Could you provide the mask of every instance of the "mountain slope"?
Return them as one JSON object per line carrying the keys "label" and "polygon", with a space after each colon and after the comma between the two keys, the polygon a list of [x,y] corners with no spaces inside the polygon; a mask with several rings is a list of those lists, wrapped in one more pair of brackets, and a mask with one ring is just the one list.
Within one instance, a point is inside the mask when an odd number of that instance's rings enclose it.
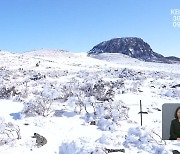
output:
{"label": "mountain slope", "polygon": [[88,56],[95,54],[106,53],[121,53],[129,56],[133,58],[138,58],[136,59],[142,60],[148,62],[158,62],[169,63],[180,62],[180,59],[179,59],[175,57],[164,57],[164,56],[153,51],[148,43],[144,42],[143,39],[135,37],[126,37],[122,38],[116,38],[100,43],[92,48],[88,53]]}

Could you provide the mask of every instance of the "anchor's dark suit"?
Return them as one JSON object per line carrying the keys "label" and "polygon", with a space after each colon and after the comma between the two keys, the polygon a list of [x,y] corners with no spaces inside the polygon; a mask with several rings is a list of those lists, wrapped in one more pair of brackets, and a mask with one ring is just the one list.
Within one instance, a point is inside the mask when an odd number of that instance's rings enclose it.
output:
{"label": "anchor's dark suit", "polygon": [[180,123],[178,119],[173,119],[171,122],[170,131],[170,135],[169,139],[172,140],[177,140],[175,139],[180,138]]}

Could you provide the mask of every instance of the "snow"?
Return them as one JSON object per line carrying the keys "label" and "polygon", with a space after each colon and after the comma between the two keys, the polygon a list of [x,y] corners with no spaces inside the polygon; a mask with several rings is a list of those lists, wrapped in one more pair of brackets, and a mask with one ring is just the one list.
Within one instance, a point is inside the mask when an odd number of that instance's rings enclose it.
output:
{"label": "snow", "polygon": [[20,118],[18,113],[22,111],[21,110],[23,109],[23,104],[22,104],[18,102],[14,102],[11,100],[0,100],[0,108],[1,106],[0,111],[0,117],[4,117],[6,121],[7,120],[9,121],[13,119],[11,118],[18,119]]}
{"label": "snow", "polygon": [[[162,127],[162,112],[157,111],[156,108],[162,109],[163,103],[180,103],[180,92],[178,88],[170,88],[174,85],[179,84],[180,80],[180,65],[176,64],[165,64],[144,62],[121,54],[103,54],[93,57],[89,57],[84,53],[75,53],[59,50],[47,50],[43,49],[38,51],[33,51],[22,54],[14,54],[4,51],[0,53],[0,113],[0,153],[5,154],[17,153],[20,154],[37,154],[41,153],[48,154],[86,154],[90,153],[97,154],[103,154],[107,153],[106,149],[125,149],[125,153],[140,153],[144,154],[149,153],[165,154],[171,153],[172,149],[180,150],[178,141],[161,141]],[[7,143],[3,143],[1,140],[4,136],[1,134],[11,123],[13,126],[19,126],[21,138],[19,140],[16,136],[10,137]],[[34,133],[39,133],[47,139],[47,145],[37,148],[35,139],[32,137]],[[149,113],[143,115],[143,126],[140,126],[139,103],[140,99],[143,103],[142,110]],[[39,73],[40,77],[35,81],[32,77]],[[10,90],[13,85],[16,91]],[[105,98],[108,100],[97,100],[97,98],[101,99]],[[113,90],[114,94],[109,91],[107,90]],[[45,109],[46,114],[42,114]],[[95,121],[95,125],[90,123]],[[113,100],[109,99],[111,95]],[[39,66],[35,65],[39,62]],[[96,85],[96,89],[92,88]]]}

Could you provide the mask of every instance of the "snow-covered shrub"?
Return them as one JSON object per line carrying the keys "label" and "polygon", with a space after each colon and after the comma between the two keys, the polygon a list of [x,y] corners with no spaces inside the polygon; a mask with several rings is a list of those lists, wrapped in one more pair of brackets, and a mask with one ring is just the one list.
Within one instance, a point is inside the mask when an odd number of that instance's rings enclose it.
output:
{"label": "snow-covered shrub", "polygon": [[63,99],[66,94],[67,91],[63,91],[63,86],[61,86],[56,82],[48,82],[46,83],[42,82],[41,84],[43,85],[39,86],[32,91],[28,92],[30,93],[34,96],[33,98],[25,103],[25,106],[22,112],[23,113],[27,116],[38,116],[36,115],[44,116],[44,117],[48,116],[54,112],[54,109],[52,109],[52,105],[54,101],[58,101],[62,99]]}
{"label": "snow-covered shrub", "polygon": [[48,77],[53,78],[59,78],[60,77],[69,75],[69,74],[68,70],[63,70],[65,71],[59,70],[53,70],[49,69],[46,74],[47,74]]}
{"label": "snow-covered shrub", "polygon": [[14,86],[11,86],[7,87],[2,85],[0,88],[0,99],[7,99],[11,97],[12,96],[19,95],[20,93],[19,91],[18,93]]}
{"label": "snow-covered shrub", "polygon": [[159,154],[165,154],[168,152],[164,149],[166,148],[162,145],[157,144],[153,139],[151,136],[151,132],[148,131],[144,129],[137,127],[133,128],[129,128],[128,133],[126,137],[126,139],[123,144],[125,146],[123,147],[129,148],[133,148],[131,147],[137,148],[141,151],[145,151],[150,153]]}
{"label": "snow-covered shrub", "polygon": [[74,140],[69,142],[66,142],[62,143],[60,147],[59,148],[59,154],[106,154],[106,152],[100,145],[93,143],[92,144],[89,140],[80,138],[78,140]]}
{"label": "snow-covered shrub", "polygon": [[119,78],[124,78],[128,79],[126,78],[130,79],[134,79],[134,78],[136,74],[136,72],[130,69],[126,68],[124,68],[119,75]]}
{"label": "snow-covered shrub", "polygon": [[124,80],[119,80],[115,81],[110,81],[112,84],[113,88],[116,92],[117,94],[121,94],[125,93],[126,90]]}
{"label": "snow-covered shrub", "polygon": [[154,80],[163,79],[169,78],[169,77],[166,73],[157,71],[153,71],[149,73],[148,72],[148,76],[154,79]]}
{"label": "snow-covered shrub", "polygon": [[99,143],[104,145],[105,146],[113,145],[115,147],[120,147],[121,145],[121,148],[124,148],[122,144],[122,143],[124,140],[124,136],[123,132],[122,134],[118,132],[116,135],[116,133],[112,133],[110,132],[108,133],[102,134],[102,136],[97,140]]}
{"label": "snow-covered shrub", "polygon": [[96,79],[89,81],[88,80],[90,79],[85,79],[81,82],[76,80],[77,81],[72,81],[76,83],[71,84],[71,88],[69,89],[73,90],[74,95],[79,96],[79,94],[83,93],[85,97],[89,97],[93,96],[97,98],[96,99],[100,101],[111,100],[114,96],[114,92],[112,84],[110,82],[106,82],[101,79]]}
{"label": "snow-covered shrub", "polygon": [[84,108],[85,108],[84,105],[83,101],[79,98],[81,97],[74,96],[72,97],[68,97],[67,103],[71,108],[74,112],[79,113],[81,113]]}
{"label": "snow-covered shrub", "polygon": [[24,104],[24,108],[22,112],[22,114],[25,114],[25,116],[44,116],[44,117],[48,116],[55,111],[52,109],[52,105],[53,101],[50,99],[48,99],[44,97],[38,96],[39,97],[35,97],[35,99],[33,99],[28,102]]}
{"label": "snow-covered shrub", "polygon": [[87,72],[83,70],[84,71],[80,70],[81,71],[77,72],[77,77],[82,78],[89,75],[89,72]]}
{"label": "snow-covered shrub", "polygon": [[95,101],[93,101],[93,96],[89,97],[86,97],[83,91],[80,91],[79,94],[71,97],[68,97],[67,103],[71,108],[71,109],[77,113],[82,113],[84,110],[87,114],[88,113],[92,111],[96,112],[95,111],[95,107],[94,105]]}
{"label": "snow-covered shrub", "polygon": [[172,89],[168,90],[165,94],[165,96],[170,97],[175,97],[180,98],[180,90],[176,89]]}
{"label": "snow-covered shrub", "polygon": [[112,119],[108,119],[102,118],[98,120],[97,119],[97,124],[98,128],[104,131],[115,131],[117,126],[115,122],[112,121]]}
{"label": "snow-covered shrub", "polygon": [[57,83],[56,82],[54,83],[49,83],[45,84],[42,88],[42,91],[40,93],[41,96],[48,99],[54,100],[61,99],[63,96],[62,91]]}
{"label": "snow-covered shrub", "polygon": [[94,112],[88,113],[85,114],[84,118],[86,122],[90,123],[92,122],[99,127],[99,129],[106,131],[112,131],[116,130],[116,129],[119,124],[121,120],[125,120],[128,119],[128,113],[129,109],[122,101],[106,102],[108,101],[103,102],[99,102],[97,101],[93,103],[90,104],[93,104]]}
{"label": "snow-covered shrub", "polygon": [[180,90],[175,89],[174,92],[174,96],[180,98]]}
{"label": "snow-covered shrub", "polygon": [[168,90],[165,94],[165,96],[169,97],[173,97],[174,95],[173,90]]}
{"label": "snow-covered shrub", "polygon": [[62,97],[64,101],[67,101],[69,97],[72,97],[73,95],[73,85],[72,85],[68,83],[66,85],[65,83],[61,89],[62,93]]}
{"label": "snow-covered shrub", "polygon": [[28,97],[29,91],[28,87],[26,86],[27,87],[23,87],[21,90],[21,91],[20,95],[17,95],[22,99],[26,99]]}
{"label": "snow-covered shrub", "polygon": [[93,83],[91,83],[87,82],[87,83],[80,85],[82,86],[78,88],[82,91],[83,91],[86,97],[90,97],[94,95],[93,87]]}
{"label": "snow-covered shrub", "polygon": [[77,112],[78,111],[81,113],[83,109],[86,113],[93,113],[94,117],[91,118],[95,120],[103,118],[102,117],[106,119],[110,119],[114,122],[116,122],[120,120],[126,119],[128,118],[128,114],[129,108],[121,101],[120,100],[116,101],[112,100],[114,99],[114,92],[111,88],[111,86],[109,89],[103,85],[106,85],[101,82],[103,81],[99,81],[100,84],[95,84],[95,86],[93,87],[88,84],[88,86],[84,86],[79,89],[76,89],[76,91],[73,90],[73,96],[68,98],[68,99],[67,103],[72,107],[70,108]]}
{"label": "snow-covered shrub", "polygon": [[118,100],[114,100],[115,98],[115,92],[113,88],[116,86],[112,82],[106,81],[104,81],[100,79],[95,79],[91,82],[87,81],[88,80],[84,80],[81,82],[77,82],[71,85],[72,87],[70,88],[73,96],[69,96],[67,100],[67,103],[73,111],[81,113],[85,113],[84,119],[89,123],[94,122],[100,129],[105,130],[114,130],[116,129],[116,125],[118,125],[119,121],[124,120],[128,118],[128,113],[129,109],[122,101]]}
{"label": "snow-covered shrub", "polygon": [[95,114],[97,118],[101,118],[104,117],[106,119],[111,119],[115,122],[119,121],[120,120],[124,120],[128,118],[128,114],[129,108],[127,107],[126,106],[122,101],[118,101],[110,102],[104,101],[106,102],[97,102],[96,105],[96,110]]}
{"label": "snow-covered shrub", "polygon": [[35,74],[32,74],[31,78],[30,76],[30,79],[35,81],[38,80],[45,78],[45,75],[40,74],[42,73],[32,72]]}
{"label": "snow-covered shrub", "polygon": [[98,126],[101,130],[111,130],[111,131],[115,130],[117,125],[118,125],[121,120],[124,120],[128,119],[128,114],[129,108],[125,106],[125,104],[121,101],[115,101],[111,103],[109,102],[98,103],[96,106],[96,109],[95,116],[94,116]]}
{"label": "snow-covered shrub", "polygon": [[114,94],[115,94],[114,90],[113,90],[111,85],[109,83],[105,82],[102,80],[98,80],[97,82],[93,87],[93,94],[96,98],[98,101],[109,101],[113,100]]}
{"label": "snow-covered shrub", "polygon": [[5,86],[1,86],[0,89],[0,99],[6,99],[10,98],[11,95],[10,90],[9,92]]}
{"label": "snow-covered shrub", "polygon": [[0,144],[7,144],[7,143],[16,139],[20,139],[21,138],[20,134],[20,130],[19,126],[15,125],[14,124],[10,122],[6,123],[4,119],[5,118],[0,117]]}
{"label": "snow-covered shrub", "polygon": [[142,86],[143,82],[144,81],[133,81],[131,84],[131,86],[130,91],[133,92],[138,92],[138,89]]}

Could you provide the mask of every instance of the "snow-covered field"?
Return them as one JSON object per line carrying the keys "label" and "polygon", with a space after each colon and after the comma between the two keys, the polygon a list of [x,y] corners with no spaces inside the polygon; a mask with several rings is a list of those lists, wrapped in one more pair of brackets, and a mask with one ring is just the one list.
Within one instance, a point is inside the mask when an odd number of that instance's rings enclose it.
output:
{"label": "snow-covered field", "polygon": [[[180,65],[176,64],[165,64],[145,62],[119,54],[104,54],[94,57],[87,57],[85,53],[74,53],[58,50],[40,50],[19,54],[15,54],[4,51],[0,51],[0,154],[41,154],[107,154],[109,149],[124,149],[125,153],[130,154],[143,153],[162,154],[171,153],[172,149],[180,150],[180,142],[176,141],[161,140],[162,128],[162,105],[165,103],[180,103],[180,89],[171,87],[180,83]],[[34,133],[38,133],[47,139],[47,144],[40,147],[36,147],[36,140],[32,137]],[[143,121],[143,126],[140,125],[139,104],[141,99],[143,108],[148,114],[143,114],[143,119],[149,119]],[[112,152],[117,154],[122,152]]]}

